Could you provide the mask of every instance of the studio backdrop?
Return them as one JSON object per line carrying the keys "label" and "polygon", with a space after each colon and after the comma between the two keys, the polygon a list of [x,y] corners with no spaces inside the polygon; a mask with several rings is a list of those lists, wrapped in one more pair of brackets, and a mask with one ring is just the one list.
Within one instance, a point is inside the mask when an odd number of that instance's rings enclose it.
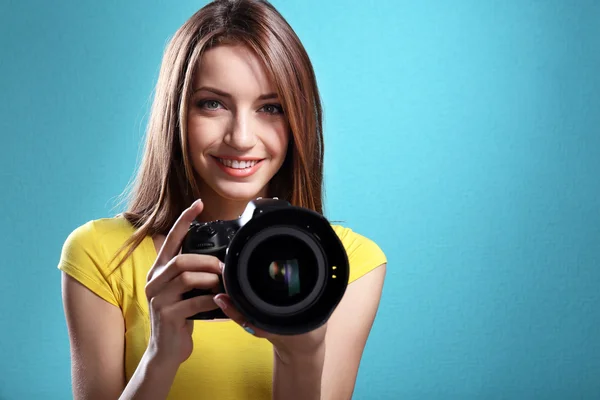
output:
{"label": "studio backdrop", "polygon": [[[303,41],[313,62],[324,104],[326,149],[326,216],[376,241],[388,256],[388,271],[380,309],[363,356],[354,399],[599,399],[600,389],[600,2],[590,0],[420,1],[275,0],[275,4]],[[58,260],[66,236],[83,222],[120,213],[117,201],[136,169],[162,53],[169,38],[206,1],[3,1],[0,7],[0,207],[1,251],[0,308],[0,399],[71,399],[69,344],[61,300]]]}

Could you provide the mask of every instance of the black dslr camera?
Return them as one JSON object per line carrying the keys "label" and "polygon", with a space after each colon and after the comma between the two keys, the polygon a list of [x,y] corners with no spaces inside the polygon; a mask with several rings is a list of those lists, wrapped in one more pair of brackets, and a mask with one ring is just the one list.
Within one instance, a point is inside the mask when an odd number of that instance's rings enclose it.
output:
{"label": "black dslr camera", "polygon": [[[213,255],[225,263],[221,285],[221,292],[226,292],[236,307],[251,324],[272,333],[287,335],[305,333],[317,328],[325,323],[339,303],[347,287],[349,276],[349,265],[345,248],[327,220],[320,214],[309,209],[293,206],[284,200],[259,198],[250,202],[241,216],[235,220],[200,223],[194,220],[182,244],[182,253],[191,253]],[[188,319],[204,319],[227,318],[219,308],[212,311],[196,314]],[[183,294],[184,298],[215,293],[206,290],[195,289]]]}

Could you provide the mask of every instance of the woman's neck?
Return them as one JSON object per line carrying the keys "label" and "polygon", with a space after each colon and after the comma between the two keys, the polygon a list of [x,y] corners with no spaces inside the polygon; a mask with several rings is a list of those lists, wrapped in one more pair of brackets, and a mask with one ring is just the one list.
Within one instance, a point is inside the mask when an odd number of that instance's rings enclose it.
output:
{"label": "woman's neck", "polygon": [[204,205],[203,211],[195,218],[200,222],[208,222],[218,220],[231,220],[239,218],[249,201],[236,201],[220,198],[214,199],[207,197],[202,197],[202,201]]}
{"label": "woman's neck", "polygon": [[239,218],[247,206],[249,202],[258,197],[265,197],[266,190],[252,198],[243,200],[235,200],[224,198],[214,193],[208,193],[205,191],[201,197],[204,207],[202,212],[195,218],[200,222],[208,222],[218,220],[231,220]]}

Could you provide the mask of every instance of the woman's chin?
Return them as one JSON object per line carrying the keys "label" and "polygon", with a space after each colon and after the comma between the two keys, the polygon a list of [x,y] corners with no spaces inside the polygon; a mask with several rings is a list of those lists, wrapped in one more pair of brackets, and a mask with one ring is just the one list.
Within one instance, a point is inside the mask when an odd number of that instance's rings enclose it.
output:
{"label": "woman's chin", "polygon": [[224,185],[217,190],[218,194],[225,199],[232,201],[246,202],[250,202],[258,197],[263,197],[263,190],[253,185],[241,185],[238,183],[230,185]]}

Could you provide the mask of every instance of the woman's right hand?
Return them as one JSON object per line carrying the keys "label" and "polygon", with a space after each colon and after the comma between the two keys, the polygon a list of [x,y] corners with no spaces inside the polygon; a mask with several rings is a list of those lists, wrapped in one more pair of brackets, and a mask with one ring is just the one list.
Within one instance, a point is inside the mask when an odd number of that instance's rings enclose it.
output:
{"label": "woman's right hand", "polygon": [[197,313],[219,308],[213,301],[214,295],[204,295],[182,300],[182,294],[192,289],[215,289],[219,287],[219,275],[222,271],[222,265],[219,259],[213,256],[193,254],[179,254],[182,243],[191,223],[203,208],[202,201],[198,200],[183,212],[168,234],[147,277],[145,291],[149,306],[151,326],[150,338],[147,351],[150,357],[164,363],[177,367],[191,355],[193,347],[192,334],[194,321],[185,319]]}

